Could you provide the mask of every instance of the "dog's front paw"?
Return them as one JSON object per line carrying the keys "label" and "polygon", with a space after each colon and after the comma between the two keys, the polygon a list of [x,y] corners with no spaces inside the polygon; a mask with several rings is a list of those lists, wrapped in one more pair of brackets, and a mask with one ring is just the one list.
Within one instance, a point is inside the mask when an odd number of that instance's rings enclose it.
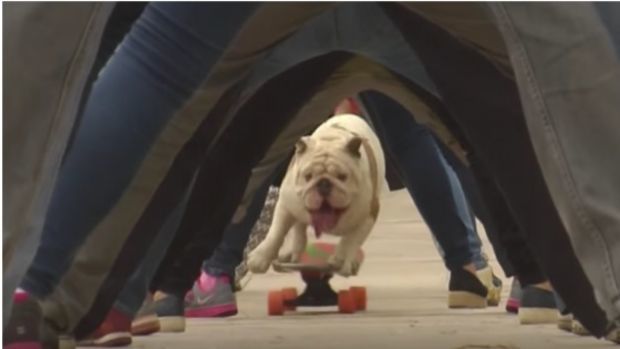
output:
{"label": "dog's front paw", "polygon": [[359,270],[359,263],[353,259],[344,258],[340,258],[336,255],[332,255],[328,261],[331,268],[338,274],[344,277],[352,276],[357,274]]}
{"label": "dog's front paw", "polygon": [[356,275],[359,269],[359,264],[353,260],[345,260],[340,268],[336,272],[340,275],[344,277],[348,277],[354,275]]}
{"label": "dog's front paw", "polygon": [[329,257],[327,262],[328,264],[332,270],[337,271],[341,269],[344,263],[344,258],[342,257],[338,254],[334,254]]}
{"label": "dog's front paw", "polygon": [[267,250],[259,247],[257,248],[248,255],[248,259],[247,264],[248,268],[252,273],[261,274],[265,273],[269,268],[274,258]]}

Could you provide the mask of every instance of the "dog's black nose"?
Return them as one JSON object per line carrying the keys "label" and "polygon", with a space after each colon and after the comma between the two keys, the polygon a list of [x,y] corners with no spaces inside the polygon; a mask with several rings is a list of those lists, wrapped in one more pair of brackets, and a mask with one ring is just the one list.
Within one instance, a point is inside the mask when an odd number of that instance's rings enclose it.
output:
{"label": "dog's black nose", "polygon": [[324,178],[320,180],[319,181],[316,186],[320,195],[325,197],[329,195],[331,191],[332,187],[332,182],[327,179]]}

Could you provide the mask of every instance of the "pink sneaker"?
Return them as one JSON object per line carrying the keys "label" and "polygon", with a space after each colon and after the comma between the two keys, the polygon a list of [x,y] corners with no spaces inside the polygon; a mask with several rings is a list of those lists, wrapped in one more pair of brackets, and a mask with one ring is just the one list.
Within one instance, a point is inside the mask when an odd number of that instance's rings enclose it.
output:
{"label": "pink sneaker", "polygon": [[201,275],[194,285],[190,295],[185,299],[190,302],[185,307],[185,317],[192,318],[226,317],[236,315],[238,312],[235,295],[232,288],[231,279],[227,276],[212,276],[203,271]]}
{"label": "pink sneaker", "polygon": [[518,280],[514,278],[512,283],[510,295],[507,301],[506,306],[506,311],[509,313],[517,314],[519,310],[521,303],[521,298],[522,292],[520,284]]}

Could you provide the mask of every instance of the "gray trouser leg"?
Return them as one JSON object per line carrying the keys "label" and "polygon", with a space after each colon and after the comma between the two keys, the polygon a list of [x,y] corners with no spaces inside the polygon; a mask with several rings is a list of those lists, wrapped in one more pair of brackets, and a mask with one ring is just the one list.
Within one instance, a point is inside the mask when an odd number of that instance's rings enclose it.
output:
{"label": "gray trouser leg", "polygon": [[610,320],[620,317],[620,165],[620,64],[608,34],[591,4],[585,3],[562,4],[556,3],[518,4],[492,3],[492,8],[509,49],[516,75],[532,141],[552,197],[567,230],[576,253],[594,289],[599,303]]}
{"label": "gray trouser leg", "polygon": [[115,3],[7,3],[3,5],[4,36],[4,116],[3,125],[5,129],[4,135],[3,250],[3,302],[4,308],[3,317],[5,324],[9,313],[13,291],[21,280],[34,255],[39,242],[43,221],[51,192],[74,121],[84,86],[93,63],[106,21]]}

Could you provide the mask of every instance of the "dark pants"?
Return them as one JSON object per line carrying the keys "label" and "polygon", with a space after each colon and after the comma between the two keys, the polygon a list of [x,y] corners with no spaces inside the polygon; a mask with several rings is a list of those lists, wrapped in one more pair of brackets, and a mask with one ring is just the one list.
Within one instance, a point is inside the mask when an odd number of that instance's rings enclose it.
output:
{"label": "dark pants", "polygon": [[[233,278],[236,267],[242,262],[244,249],[250,236],[253,225],[259,217],[270,186],[281,181],[282,171],[288,164],[287,160],[262,187],[257,190],[242,221],[236,224],[230,224],[222,235],[221,241],[214,250],[213,242],[206,235],[195,235],[187,242],[188,236],[179,231],[175,239],[167,250],[161,250],[165,255],[150,285],[152,291],[160,290],[166,293],[182,296],[187,292],[200,272],[200,262],[205,271],[213,275],[220,275],[225,274]],[[185,250],[191,250],[194,254],[190,256],[185,255]],[[179,246],[184,242],[186,246]]]}
{"label": "dark pants", "polygon": [[595,301],[593,291],[574,253],[566,232],[551,199],[529,138],[515,81],[501,74],[494,65],[471,49],[464,46],[453,37],[420,17],[388,4],[383,6],[416,51],[436,85],[450,113],[461,127],[481,162],[488,170],[506,199],[520,229],[527,237],[528,242],[540,265],[560,295],[578,318],[595,334],[603,335],[607,322],[603,313]]}

